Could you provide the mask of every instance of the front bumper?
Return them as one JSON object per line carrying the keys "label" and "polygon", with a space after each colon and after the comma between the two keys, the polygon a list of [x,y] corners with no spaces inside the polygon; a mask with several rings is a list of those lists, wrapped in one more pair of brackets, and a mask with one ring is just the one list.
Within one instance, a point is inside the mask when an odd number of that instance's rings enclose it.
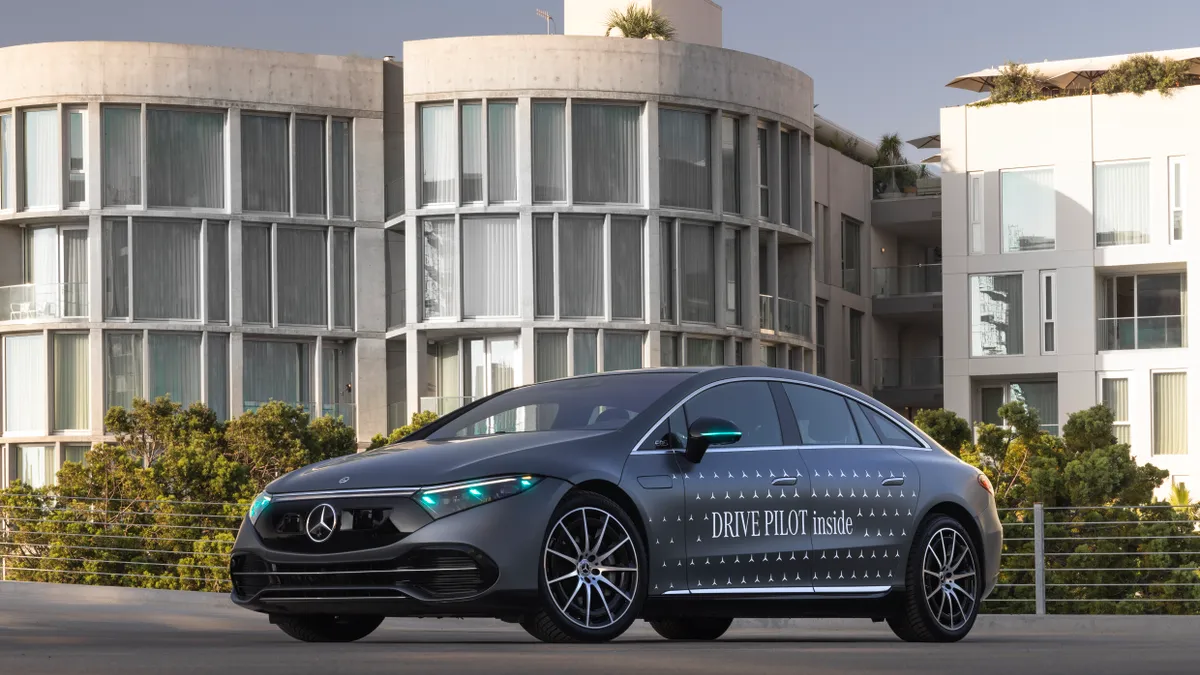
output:
{"label": "front bumper", "polygon": [[255,611],[285,614],[367,614],[391,616],[504,616],[537,603],[542,540],[552,512],[571,485],[561,480],[545,479],[528,491],[433,521],[388,545],[361,550],[325,553],[282,551],[268,546],[261,535],[244,519],[231,557],[232,599],[235,604]]}

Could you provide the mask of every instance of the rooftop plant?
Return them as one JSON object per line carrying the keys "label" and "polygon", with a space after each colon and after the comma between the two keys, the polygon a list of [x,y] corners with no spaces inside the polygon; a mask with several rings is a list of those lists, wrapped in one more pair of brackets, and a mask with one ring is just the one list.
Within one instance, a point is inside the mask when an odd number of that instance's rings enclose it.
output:
{"label": "rooftop plant", "polygon": [[1152,88],[1165,96],[1170,96],[1173,89],[1184,85],[1189,80],[1188,63],[1167,58],[1160,59],[1149,54],[1131,56],[1110,69],[1093,84],[1093,91],[1103,94],[1133,93],[1139,96]]}
{"label": "rooftop plant", "polygon": [[619,31],[621,35],[631,38],[642,39],[672,40],[675,36],[676,30],[670,21],[659,10],[630,3],[624,10],[611,10],[606,25],[606,36],[611,35],[614,30]]}
{"label": "rooftop plant", "polygon": [[1001,67],[998,75],[994,78],[990,97],[974,105],[987,105],[1001,103],[1016,103],[1047,98],[1045,87],[1038,72],[1025,65],[1010,61]]}

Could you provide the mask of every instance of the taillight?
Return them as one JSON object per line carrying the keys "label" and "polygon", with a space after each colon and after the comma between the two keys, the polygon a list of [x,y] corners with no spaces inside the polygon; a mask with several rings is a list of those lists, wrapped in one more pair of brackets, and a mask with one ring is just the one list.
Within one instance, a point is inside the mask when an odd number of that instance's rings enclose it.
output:
{"label": "taillight", "polygon": [[990,481],[986,475],[980,472],[977,477],[977,481],[980,486],[990,494],[994,496],[994,489]]}

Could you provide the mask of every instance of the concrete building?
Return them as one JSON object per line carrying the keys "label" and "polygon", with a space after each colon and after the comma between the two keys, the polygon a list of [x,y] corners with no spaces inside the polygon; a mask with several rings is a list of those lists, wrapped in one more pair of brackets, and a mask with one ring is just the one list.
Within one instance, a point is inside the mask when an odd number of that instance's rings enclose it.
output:
{"label": "concrete building", "polygon": [[[1200,172],[1188,172],[1188,165],[1200,152],[1200,142],[1192,132],[1194,115],[1200,112],[1200,87],[1184,86],[1167,98],[1156,93],[1089,96],[1085,84],[1125,57],[1109,57],[1078,62],[1046,62],[1036,66],[1057,96],[1032,102],[946,108],[941,112],[942,195],[946,351],[945,388],[947,405],[972,421],[994,421],[998,405],[1017,398],[1040,411],[1046,430],[1057,431],[1071,413],[1103,402],[1115,411],[1119,439],[1130,443],[1136,459],[1170,470],[1174,484],[1200,476],[1200,436],[1190,435],[1187,401],[1200,400],[1200,379],[1193,375],[1200,351],[1188,345],[1188,318],[1197,299],[1186,292],[1190,265],[1200,260],[1189,212],[1189,194],[1200,193]],[[986,90],[996,70],[959,77],[951,86]],[[1165,54],[1177,58],[1200,57],[1197,49]]]}
{"label": "concrete building", "polygon": [[364,442],[422,410],[443,412],[506,387],[575,374],[658,365],[765,364],[826,373],[870,391],[875,348],[867,267],[880,264],[871,233],[870,143],[836,153],[832,125],[813,114],[813,81],[799,69],[720,47],[720,8],[707,0],[654,1],[679,21],[676,42],[596,37],[595,2],[567,1],[566,35],[477,37],[406,42],[403,61],[144,43],[59,43],[0,48],[0,383],[2,479],[42,483],[104,435],[104,411],[139,397],[205,402],[226,419],[272,400],[303,404],[315,414],[342,415]]}

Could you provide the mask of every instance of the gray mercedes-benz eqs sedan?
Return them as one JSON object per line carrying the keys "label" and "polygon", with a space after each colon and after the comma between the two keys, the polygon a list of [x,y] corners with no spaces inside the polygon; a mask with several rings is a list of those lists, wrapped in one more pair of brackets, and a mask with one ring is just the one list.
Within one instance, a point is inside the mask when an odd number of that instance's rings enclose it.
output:
{"label": "gray mercedes-benz eqs sedan", "polygon": [[965,637],[998,575],[1002,535],[990,483],[981,472],[956,458],[887,407],[854,390],[804,373],[757,367],[645,370],[584,376],[509,389],[461,408],[388,447],[322,462],[282,476],[255,499],[238,535],[231,562],[234,603],[268,615],[288,636],[307,641],[351,641],[367,636],[387,617],[493,617],[519,624],[534,637],[551,642],[612,640],[640,617],[667,639],[717,639],[739,617],[860,617],[884,620],[904,640],[946,642]]}

